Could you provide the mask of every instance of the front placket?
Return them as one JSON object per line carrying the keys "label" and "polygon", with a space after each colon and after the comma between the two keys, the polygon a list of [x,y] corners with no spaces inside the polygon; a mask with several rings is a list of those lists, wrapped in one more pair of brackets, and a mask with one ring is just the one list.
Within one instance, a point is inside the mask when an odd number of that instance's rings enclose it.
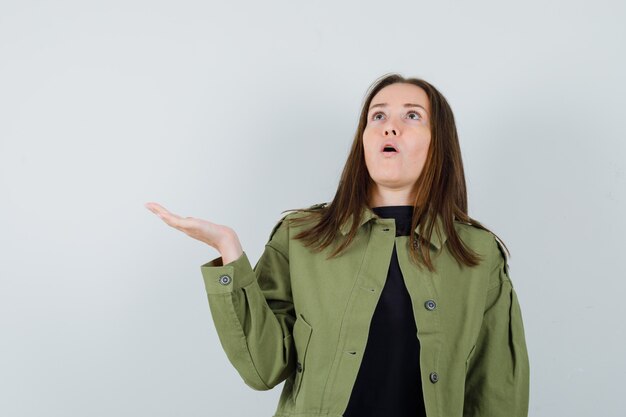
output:
{"label": "front placket", "polygon": [[369,239],[363,264],[358,274],[348,300],[340,331],[338,347],[329,376],[329,382],[326,387],[321,405],[325,408],[330,405],[332,409],[328,410],[329,414],[341,414],[347,406],[361,364],[369,333],[369,327],[387,277],[395,240],[395,220],[380,218],[369,221],[368,226]]}
{"label": "front placket", "polygon": [[[398,260],[406,286],[411,298],[417,330],[417,335],[420,345],[420,363],[422,386],[426,412],[429,417],[441,417],[441,408],[438,385],[439,380],[447,375],[440,375],[438,365],[441,349],[442,334],[440,312],[439,299],[435,283],[441,277],[435,272],[430,272],[425,266],[421,269],[410,260],[407,246],[408,236],[398,236],[396,244]],[[431,256],[436,254],[431,250]]]}

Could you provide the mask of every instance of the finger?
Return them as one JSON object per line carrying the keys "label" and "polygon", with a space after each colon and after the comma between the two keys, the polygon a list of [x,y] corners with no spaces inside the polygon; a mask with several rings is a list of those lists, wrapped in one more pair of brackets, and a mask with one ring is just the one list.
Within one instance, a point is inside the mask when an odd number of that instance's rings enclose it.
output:
{"label": "finger", "polygon": [[147,208],[147,209],[156,214],[160,213],[159,212],[158,209],[159,211],[158,207],[161,207],[156,203],[152,202],[148,202],[143,205]]}
{"label": "finger", "polygon": [[164,213],[168,211],[162,206],[157,203],[153,202],[147,202],[149,203],[145,203],[145,207],[151,211],[155,213]]}
{"label": "finger", "polygon": [[196,220],[191,217],[182,218],[181,216],[176,215],[172,213],[167,212],[166,214],[163,214],[161,218],[169,225],[175,228],[185,232],[189,230],[194,228],[193,220]]}
{"label": "finger", "polygon": [[152,212],[157,215],[161,218],[162,218],[162,216],[160,212],[150,203],[147,203],[146,202],[145,207]]}
{"label": "finger", "polygon": [[190,230],[194,229],[195,225],[194,224],[195,218],[189,216],[184,218],[174,213],[167,211],[165,208],[158,204],[153,202],[145,203],[146,208],[152,211],[156,214],[167,224],[172,227],[189,234]]}
{"label": "finger", "polygon": [[150,202],[152,203],[146,203],[145,206],[150,210],[156,214],[161,218],[163,219],[170,218],[181,218],[181,217],[167,210],[162,206],[157,203],[156,203]]}

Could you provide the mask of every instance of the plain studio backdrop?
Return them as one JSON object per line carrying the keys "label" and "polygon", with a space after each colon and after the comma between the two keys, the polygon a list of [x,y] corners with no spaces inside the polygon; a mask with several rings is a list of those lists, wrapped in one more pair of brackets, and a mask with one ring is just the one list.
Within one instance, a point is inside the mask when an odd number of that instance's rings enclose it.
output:
{"label": "plain studio backdrop", "polygon": [[390,71],[426,79],[440,89],[452,105],[459,132],[469,196],[469,214],[497,233],[511,249],[510,272],[522,308],[531,365],[530,416],[622,416],[625,369],[624,237],[626,233],[626,130],[624,126],[626,7],[622,1],[427,2],[369,1],[331,2],[275,1],[255,2],[155,1],[1,1],[0,8],[0,415],[8,417],[45,416],[272,416],[283,384],[269,391],[255,391],[246,386],[223,352],[208,307],[200,266],[219,255],[216,250],[168,226],[143,206],[151,200],[180,215],[204,218],[234,228],[252,262],[256,262],[281,211],[332,200],[352,140],[366,89],[376,78]]}

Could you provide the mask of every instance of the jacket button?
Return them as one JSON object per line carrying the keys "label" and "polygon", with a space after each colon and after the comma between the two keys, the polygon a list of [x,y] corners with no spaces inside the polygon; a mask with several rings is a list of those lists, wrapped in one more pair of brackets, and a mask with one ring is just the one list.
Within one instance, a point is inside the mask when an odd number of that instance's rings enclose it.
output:
{"label": "jacket button", "polygon": [[228,285],[231,281],[231,277],[228,275],[223,275],[219,277],[219,282],[223,285]]}
{"label": "jacket button", "polygon": [[434,300],[427,300],[424,305],[426,309],[431,311],[435,309],[436,308],[436,304]]}
{"label": "jacket button", "polygon": [[302,366],[300,362],[297,362],[296,367],[297,372],[302,372]]}
{"label": "jacket button", "polygon": [[436,383],[439,379],[438,374],[435,372],[431,372],[429,376],[430,380],[432,383]]}

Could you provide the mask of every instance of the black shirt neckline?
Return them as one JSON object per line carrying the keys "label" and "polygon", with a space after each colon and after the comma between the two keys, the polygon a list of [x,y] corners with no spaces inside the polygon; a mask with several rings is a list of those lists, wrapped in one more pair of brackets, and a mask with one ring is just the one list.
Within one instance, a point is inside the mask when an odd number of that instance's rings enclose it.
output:
{"label": "black shirt neckline", "polygon": [[380,206],[371,208],[375,214],[382,218],[394,218],[396,229],[396,236],[406,236],[410,235],[410,228],[414,207],[410,205],[394,205],[390,206]]}
{"label": "black shirt neckline", "polygon": [[372,211],[380,217],[396,217],[405,216],[408,214],[412,214],[414,207],[411,205],[392,205],[390,206],[382,206],[372,207]]}

